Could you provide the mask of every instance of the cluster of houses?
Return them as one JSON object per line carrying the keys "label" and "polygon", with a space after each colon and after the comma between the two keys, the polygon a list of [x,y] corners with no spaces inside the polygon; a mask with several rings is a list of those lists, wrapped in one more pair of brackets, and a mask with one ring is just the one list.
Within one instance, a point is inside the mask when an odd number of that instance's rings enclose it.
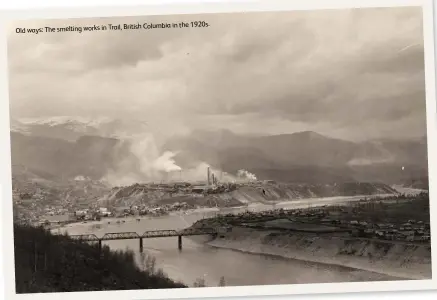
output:
{"label": "cluster of houses", "polygon": [[111,217],[113,214],[108,209],[104,207],[99,207],[101,208],[93,209],[88,209],[88,208],[75,211],[74,213],[74,217],[78,220],[97,220],[103,217]]}
{"label": "cluster of houses", "polygon": [[123,214],[127,216],[128,215],[138,215],[142,216],[146,215],[155,216],[167,215],[170,212],[175,211],[186,210],[194,208],[185,202],[177,202],[172,204],[158,205],[146,205],[134,206],[127,208],[123,208]]}
{"label": "cluster of houses", "polygon": [[106,217],[115,217],[142,216],[148,215],[153,216],[160,216],[165,215],[172,211],[186,210],[190,208],[188,204],[184,202],[178,203],[163,205],[155,205],[149,206],[143,205],[124,207],[117,207],[110,209],[104,207],[100,207],[92,209],[84,209],[75,211],[74,215],[77,220],[99,220]]}
{"label": "cluster of houses", "polygon": [[361,222],[353,220],[349,222],[350,227],[358,229],[358,235],[362,237],[371,238],[376,238],[386,240],[412,241],[419,242],[426,242],[430,241],[430,224],[422,221],[409,220],[408,222],[399,225],[382,223],[377,224],[373,224],[361,221]]}
{"label": "cluster of houses", "polygon": [[[157,205],[145,205],[118,207],[110,207],[112,208],[94,206],[90,205],[79,207],[77,205],[76,209],[68,208],[61,206],[40,206],[35,203],[30,203],[25,211],[22,209],[18,209],[15,215],[16,221],[25,220],[39,225],[56,222],[51,220],[56,220],[60,217],[65,217],[70,221],[83,221],[100,220],[103,218],[114,217],[118,218],[132,216],[143,216],[147,215],[152,216],[160,216],[167,215],[169,212],[176,211],[186,210],[194,208],[185,202],[177,202],[173,204]],[[19,204],[14,207],[20,208]]]}
{"label": "cluster of houses", "polygon": [[245,211],[238,214],[229,214],[216,217],[217,221],[232,224],[249,224],[254,225],[253,222],[257,223],[273,219],[286,218],[292,221],[303,222],[313,224],[317,224],[330,226],[334,226],[340,229],[346,229],[356,237],[397,241],[420,242],[430,242],[430,223],[414,220],[410,220],[401,224],[379,223],[373,223],[361,220],[349,220],[338,217],[331,217],[323,207],[315,209],[309,209],[287,210],[280,209],[258,212]]}
{"label": "cluster of houses", "polygon": [[[380,223],[374,223],[361,220],[349,220],[338,217],[330,217],[328,212],[322,208],[320,209],[301,210],[291,211],[288,213],[296,217],[304,217],[303,221],[310,220],[326,225],[334,225],[342,228],[351,229],[355,236],[367,238],[375,238],[385,240],[389,240],[425,242],[430,241],[430,224],[422,221],[410,220],[402,224]],[[340,208],[340,213],[343,214],[347,213],[346,209]]]}
{"label": "cluster of houses", "polygon": [[292,216],[298,217],[315,218],[311,220],[326,225],[334,225],[343,228],[350,229],[356,237],[357,236],[367,238],[375,238],[385,240],[411,241],[422,242],[426,242],[430,241],[430,224],[422,221],[410,220],[402,224],[380,223],[374,223],[361,220],[349,220],[333,217],[329,217],[325,211],[321,210],[309,210],[307,211],[299,210],[291,213]]}

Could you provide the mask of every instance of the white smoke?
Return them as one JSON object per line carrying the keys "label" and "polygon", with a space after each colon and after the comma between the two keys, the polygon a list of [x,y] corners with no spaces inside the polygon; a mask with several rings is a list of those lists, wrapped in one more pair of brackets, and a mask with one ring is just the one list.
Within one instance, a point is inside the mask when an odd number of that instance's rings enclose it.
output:
{"label": "white smoke", "polygon": [[174,153],[170,151],[166,151],[166,152],[156,159],[153,164],[154,169],[161,171],[169,172],[180,171],[182,170],[182,168],[175,164],[174,156],[178,153]]}
{"label": "white smoke", "polygon": [[255,174],[249,172],[249,171],[242,169],[237,171],[237,176],[240,180],[255,181],[257,180],[257,178]]}
{"label": "white smoke", "polygon": [[101,180],[112,186],[128,186],[136,183],[153,182],[171,182],[175,181],[196,182],[206,183],[207,179],[207,172],[208,168],[218,181],[222,183],[229,183],[253,181],[257,180],[256,175],[245,170],[239,170],[235,176],[215,168],[204,162],[200,162],[194,167],[188,169],[184,169],[177,165],[174,159],[178,152],[167,151],[161,153],[152,134],[142,134],[142,135],[133,136],[123,141],[118,145],[116,158],[117,166],[106,174]]}
{"label": "white smoke", "polygon": [[[176,164],[174,158],[177,153],[167,151],[161,154],[157,146],[154,138],[152,134],[141,134],[129,138],[121,142],[118,148],[119,155],[116,157],[118,163],[116,167],[105,175],[102,180],[114,186],[127,185],[142,182],[156,182],[168,179],[168,173],[180,171],[181,167]],[[128,150],[122,148],[128,146]]]}

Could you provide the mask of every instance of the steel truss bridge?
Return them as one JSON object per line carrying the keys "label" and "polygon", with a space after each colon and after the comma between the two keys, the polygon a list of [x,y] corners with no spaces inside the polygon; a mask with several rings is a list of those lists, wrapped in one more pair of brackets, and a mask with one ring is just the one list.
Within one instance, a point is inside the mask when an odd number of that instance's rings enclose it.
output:
{"label": "steel truss bridge", "polygon": [[107,233],[101,237],[98,237],[94,234],[72,235],[68,236],[72,239],[76,241],[89,242],[98,242],[100,250],[101,249],[103,241],[117,240],[138,239],[140,252],[143,252],[143,239],[148,238],[178,237],[178,247],[181,251],[182,247],[182,236],[210,235],[215,236],[219,234],[231,231],[231,227],[226,227],[224,228],[204,228],[194,229],[194,228],[179,230],[161,230],[147,231],[140,235],[135,232],[129,232]]}

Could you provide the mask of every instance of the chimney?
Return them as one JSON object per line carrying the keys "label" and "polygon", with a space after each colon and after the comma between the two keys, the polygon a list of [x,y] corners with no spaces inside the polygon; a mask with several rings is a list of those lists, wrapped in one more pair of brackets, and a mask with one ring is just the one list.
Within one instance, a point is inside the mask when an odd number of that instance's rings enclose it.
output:
{"label": "chimney", "polygon": [[210,169],[208,166],[207,171],[207,181],[208,185],[212,184],[210,182]]}

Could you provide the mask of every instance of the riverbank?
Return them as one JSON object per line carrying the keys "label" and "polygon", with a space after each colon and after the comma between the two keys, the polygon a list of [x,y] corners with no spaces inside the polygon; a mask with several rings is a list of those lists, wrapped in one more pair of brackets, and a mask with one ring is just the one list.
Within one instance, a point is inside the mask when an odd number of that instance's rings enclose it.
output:
{"label": "riverbank", "polygon": [[[357,202],[365,198],[380,198],[394,196],[394,194],[378,194],[370,196],[366,195],[344,196],[330,197],[297,199],[284,201],[284,199],[276,201],[270,201],[267,205],[266,203],[256,202],[245,205],[226,207],[206,207],[173,212],[169,212],[168,216],[184,216],[198,214],[223,214],[247,211],[264,211],[276,208],[282,208],[288,210],[306,208],[310,206],[314,208],[322,206],[340,205],[344,205],[348,203]],[[96,224],[112,223],[138,219],[155,219],[164,218],[168,215],[158,216],[146,216],[126,216],[121,218],[111,217],[105,217],[98,221],[96,220],[91,220],[84,221],[82,220],[70,221],[67,223],[53,224],[47,229],[53,231],[67,228],[82,224],[87,224],[91,225]]]}
{"label": "riverbank", "polygon": [[[201,236],[183,237],[183,251],[177,250],[177,238],[164,238],[148,239],[144,241],[144,251],[156,258],[157,267],[162,270],[171,278],[191,286],[200,278],[205,278],[207,286],[217,286],[221,277],[225,277],[226,285],[231,286],[263,285],[272,284],[293,284],[316,283],[380,281],[391,280],[399,280],[403,278],[385,275],[353,268],[347,268],[339,265],[328,265],[324,259],[320,263],[305,261],[303,256],[300,260],[287,258],[279,251],[265,254],[251,253],[247,251],[234,251],[243,244],[237,240],[234,249],[224,247],[220,248],[208,246],[207,242],[215,242],[210,235]],[[118,224],[114,222],[100,221],[101,226],[93,228],[94,222],[71,225],[66,229],[71,235],[80,234],[95,234],[98,238],[109,232],[136,232],[140,234],[147,230],[172,229],[183,229],[199,221],[215,217],[217,212],[206,212],[165,216],[158,218],[142,218],[139,222],[133,218],[120,219],[125,221]],[[119,241],[110,241],[103,243],[114,250],[132,249],[139,259],[138,240],[121,240]],[[237,210],[233,209],[222,213],[239,214],[247,209]]]}
{"label": "riverbank", "polygon": [[236,227],[232,232],[208,242],[207,245],[217,248],[225,248],[253,254],[271,255],[286,258],[345,267],[377,273],[391,277],[416,280],[431,278],[431,252],[430,244],[422,245],[366,240],[327,235],[289,234],[272,231],[260,231],[251,229]]}

